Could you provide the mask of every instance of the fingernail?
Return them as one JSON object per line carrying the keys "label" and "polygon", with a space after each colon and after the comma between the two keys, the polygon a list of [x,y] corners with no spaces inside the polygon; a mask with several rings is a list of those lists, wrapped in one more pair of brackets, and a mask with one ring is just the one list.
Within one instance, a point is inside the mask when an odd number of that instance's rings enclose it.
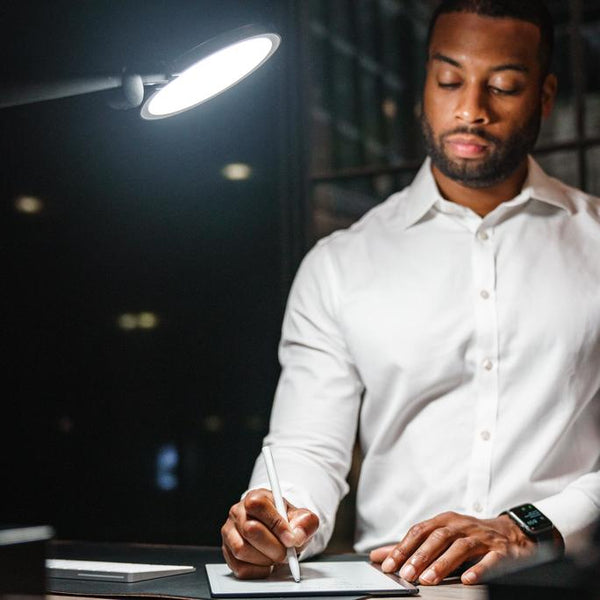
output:
{"label": "fingernail", "polygon": [[466,571],[468,572],[463,573],[462,578],[461,578],[464,583],[471,584],[475,583],[477,578],[475,574],[471,571]]}
{"label": "fingernail", "polygon": [[408,581],[412,581],[415,579],[416,575],[416,571],[414,567],[410,564],[405,564],[400,571],[400,576]]}
{"label": "fingernail", "polygon": [[307,538],[306,534],[303,529],[299,528],[295,528],[292,532],[295,540],[295,545],[300,546],[306,542],[306,538]]}
{"label": "fingernail", "polygon": [[425,572],[420,575],[419,579],[428,583],[434,583],[436,579],[436,575],[433,569],[427,569]]}
{"label": "fingernail", "polygon": [[382,570],[385,572],[391,572],[395,570],[396,568],[396,564],[393,558],[389,557],[384,560],[384,561],[381,566]]}
{"label": "fingernail", "polygon": [[291,531],[286,530],[281,533],[280,539],[284,546],[289,547],[293,547],[295,544],[295,540],[296,542],[294,535]]}

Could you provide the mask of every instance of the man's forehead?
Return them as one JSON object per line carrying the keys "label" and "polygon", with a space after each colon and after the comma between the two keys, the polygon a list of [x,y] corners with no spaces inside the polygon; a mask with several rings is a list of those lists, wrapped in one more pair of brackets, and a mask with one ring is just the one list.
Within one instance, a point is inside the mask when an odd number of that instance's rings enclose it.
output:
{"label": "man's forehead", "polygon": [[540,30],[535,24],[513,18],[489,17],[466,12],[453,12],[440,15],[437,20],[431,36],[429,51],[429,59],[442,55],[450,58],[461,64],[465,62],[489,62],[490,66],[494,64],[522,64],[526,66],[539,62]]}

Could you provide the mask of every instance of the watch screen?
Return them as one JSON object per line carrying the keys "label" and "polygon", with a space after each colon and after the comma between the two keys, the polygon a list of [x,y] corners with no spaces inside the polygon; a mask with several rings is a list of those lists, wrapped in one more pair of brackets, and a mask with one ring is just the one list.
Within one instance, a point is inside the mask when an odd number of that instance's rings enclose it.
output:
{"label": "watch screen", "polygon": [[523,521],[528,528],[534,533],[538,531],[546,529],[551,526],[551,521],[540,512],[536,507],[531,504],[525,504],[511,510],[519,519]]}

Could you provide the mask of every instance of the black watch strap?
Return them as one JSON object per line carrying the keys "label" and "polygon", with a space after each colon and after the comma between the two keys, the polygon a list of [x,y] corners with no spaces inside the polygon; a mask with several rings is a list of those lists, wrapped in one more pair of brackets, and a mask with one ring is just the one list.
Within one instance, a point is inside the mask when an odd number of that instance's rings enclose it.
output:
{"label": "black watch strap", "polygon": [[507,514],[520,528],[526,535],[540,543],[550,542],[554,541],[555,531],[553,524],[544,514],[531,503],[526,503],[514,507],[501,514]]}

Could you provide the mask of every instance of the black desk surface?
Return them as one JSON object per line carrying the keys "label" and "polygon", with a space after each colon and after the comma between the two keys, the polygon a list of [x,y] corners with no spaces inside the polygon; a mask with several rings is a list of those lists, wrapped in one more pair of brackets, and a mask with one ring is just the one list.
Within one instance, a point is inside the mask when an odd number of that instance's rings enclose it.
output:
{"label": "black desk surface", "polygon": [[[179,564],[192,565],[196,567],[195,573],[172,576],[134,583],[129,583],[48,578],[46,587],[49,594],[64,594],[75,596],[139,597],[196,599],[207,600],[211,598],[204,564],[224,562],[220,550],[213,547],[148,545],[144,544],[106,544],[75,542],[51,542],[47,553],[50,558],[167,564]],[[335,557],[328,556],[326,560],[357,560],[358,555],[343,555]],[[358,598],[355,596],[338,596],[336,600],[348,600]],[[311,600],[320,600],[320,597],[311,596]],[[329,595],[325,600],[332,600]]]}

